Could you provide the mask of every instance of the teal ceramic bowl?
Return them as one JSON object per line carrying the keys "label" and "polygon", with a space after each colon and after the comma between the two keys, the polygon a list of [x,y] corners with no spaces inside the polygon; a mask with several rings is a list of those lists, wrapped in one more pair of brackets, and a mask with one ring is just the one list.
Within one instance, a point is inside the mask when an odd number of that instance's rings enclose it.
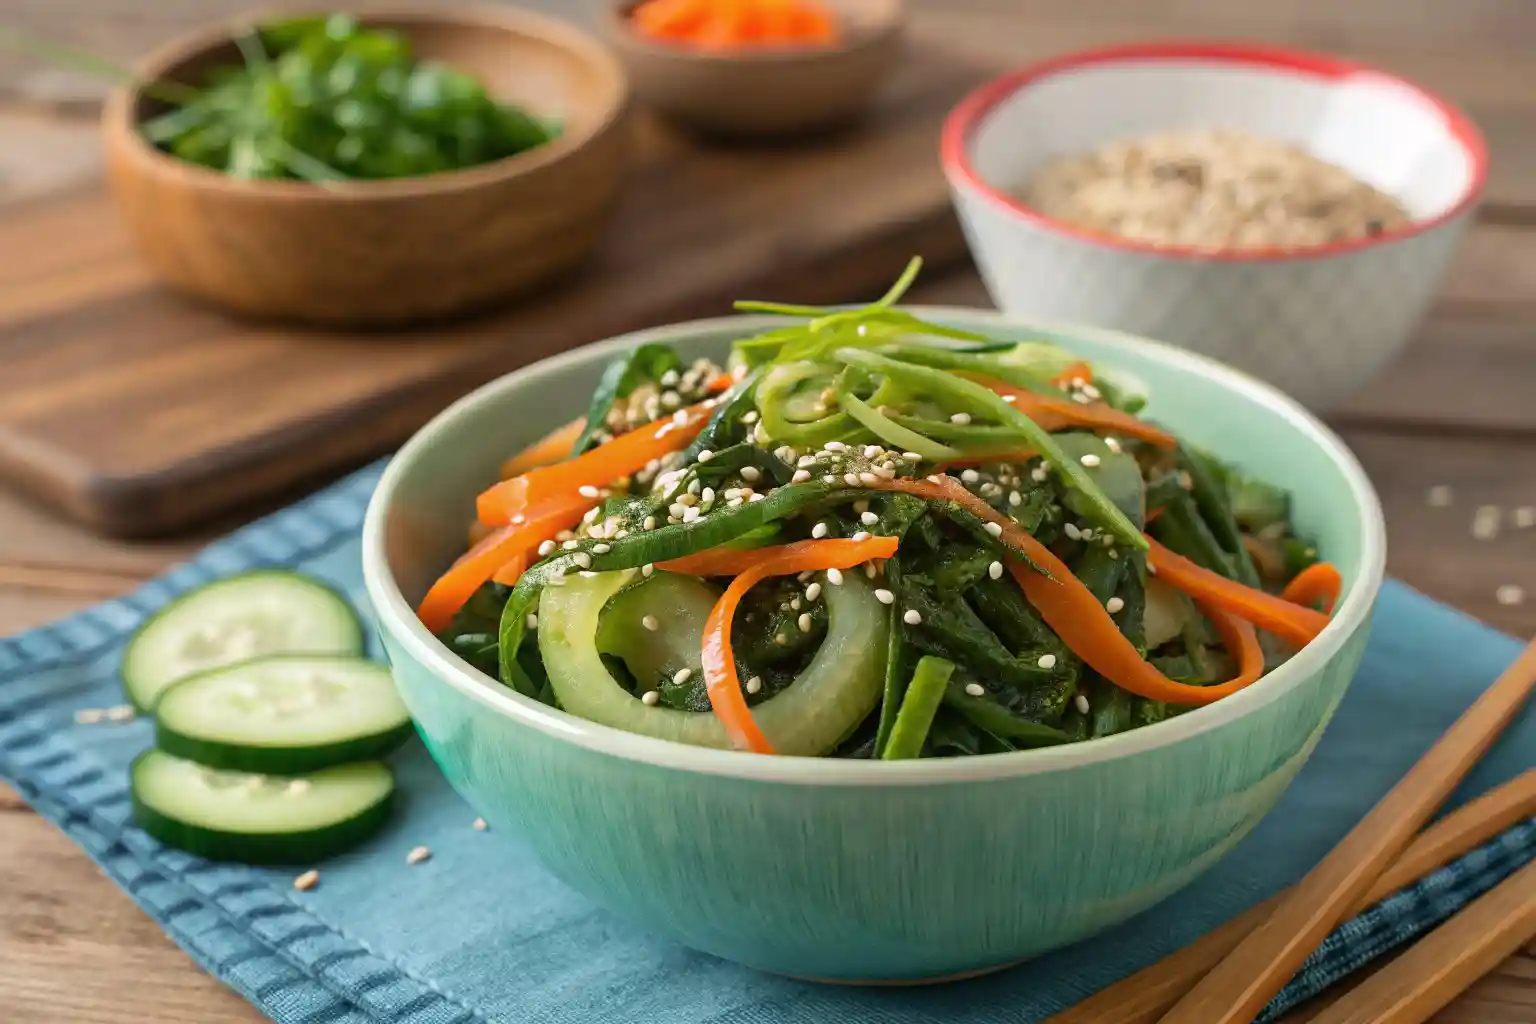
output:
{"label": "teal ceramic bowl", "polygon": [[838,981],[934,980],[1000,967],[1091,936],[1188,886],[1238,842],[1268,812],[1313,750],[1357,667],[1383,571],[1384,533],[1378,502],[1360,466],[1337,438],[1299,406],[1268,386],[1199,356],[1135,338],[1088,329],[1052,329],[978,310],[927,309],[919,315],[1001,337],[1048,336],[1142,378],[1151,390],[1150,414],[1243,467],[1294,491],[1297,523],[1341,569],[1348,585],[1332,625],[1295,658],[1250,688],[1209,707],[1131,733],[1059,748],[969,758],[891,763],[766,756],[689,747],[608,729],[526,699],[460,662],[416,621],[411,606],[462,548],[477,493],[495,479],[501,459],[583,408],[602,366],[615,351],[647,341],[673,342],[684,354],[723,357],[729,342],[771,322],[743,316],[629,334],[540,363],[481,388],[445,411],[410,441],[388,467],[366,517],[363,554],[367,586],[399,687],[433,756],[454,786],[493,826],[517,831],[558,877],[605,909],[687,945],[767,972]]}

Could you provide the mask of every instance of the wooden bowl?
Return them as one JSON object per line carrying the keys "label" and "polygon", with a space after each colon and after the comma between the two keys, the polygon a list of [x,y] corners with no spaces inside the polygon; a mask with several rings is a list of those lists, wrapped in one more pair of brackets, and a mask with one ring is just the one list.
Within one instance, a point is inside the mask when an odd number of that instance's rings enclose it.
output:
{"label": "wooden bowl", "polygon": [[[561,137],[534,150],[473,168],[420,177],[319,186],[305,182],[241,180],[171,157],[144,141],[136,126],[163,108],[134,89],[118,90],[107,103],[103,122],[109,178],[122,218],[148,260],[169,285],[187,294],[257,317],[351,326],[385,326],[454,315],[512,298],[574,265],[593,245],[615,201],[627,152],[627,82],[621,66],[600,42],[562,23],[515,9],[363,15],[363,24],[396,29],[410,38],[417,54],[475,74],[496,98],[564,119]],[[197,84],[210,68],[239,61],[227,25],[201,31],[160,49],[139,66],[145,76]]]}
{"label": "wooden bowl", "polygon": [[714,51],[650,41],[635,31],[630,16],[638,2],[625,0],[611,6],[605,22],[606,35],[626,65],[637,97],[670,120],[708,134],[741,137],[770,137],[822,130],[850,120],[867,107],[899,55],[904,16],[900,0],[823,0],[839,19],[842,39],[831,47],[769,47]]}

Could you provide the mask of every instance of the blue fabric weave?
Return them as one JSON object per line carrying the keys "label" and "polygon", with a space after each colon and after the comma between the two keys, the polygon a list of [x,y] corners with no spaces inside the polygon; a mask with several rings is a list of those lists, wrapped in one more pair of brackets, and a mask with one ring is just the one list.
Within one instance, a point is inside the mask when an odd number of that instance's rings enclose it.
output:
{"label": "blue fabric weave", "polygon": [[[73,711],[121,703],[118,665],[123,640],[144,617],[179,593],[221,575],[260,565],[289,565],[330,581],[363,606],[357,532],[380,466],[373,466],[212,546],[199,556],[131,594],[46,627],[0,641],[0,775],[75,841],[197,961],[281,1024],[629,1024],[811,1024],[1024,1024],[1040,1020],[1182,945],[1301,876],[1382,794],[1514,656],[1518,643],[1394,583],[1386,586],[1360,674],[1314,756],[1275,810],[1243,844],[1191,889],[1106,935],[990,978],[930,988],[866,989],[818,986],[757,974],[690,951],[611,919],[546,874],[513,836],[471,829],[473,814],[442,780],[417,743],[395,759],[403,799],[395,819],[376,840],[323,866],[320,886],[307,894],[291,889],[291,872],[214,864],[160,846],[130,824],[125,766],[152,739],[150,722],[77,726]],[[1343,925],[1266,1012],[1266,1019],[1430,928],[1536,855],[1536,822],[1527,822]],[[1475,771],[1452,806],[1536,763],[1536,716],[1526,713]],[[432,847],[432,859],[408,868],[404,854],[421,843]]]}

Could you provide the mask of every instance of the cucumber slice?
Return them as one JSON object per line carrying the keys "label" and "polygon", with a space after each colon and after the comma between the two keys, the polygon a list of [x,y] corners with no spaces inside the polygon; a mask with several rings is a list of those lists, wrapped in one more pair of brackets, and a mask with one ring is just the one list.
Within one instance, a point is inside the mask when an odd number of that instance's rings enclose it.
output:
{"label": "cucumber slice", "polygon": [[160,692],[171,683],[195,674],[258,657],[280,653],[358,655],[364,650],[363,628],[351,605],[336,591],[303,575],[284,570],[258,570],[220,580],[183,595],[150,618],[130,640],[125,651],[122,671],[127,697],[139,712],[150,712]]}
{"label": "cucumber slice", "polygon": [[[828,633],[809,665],[787,688],[752,708],[756,721],[781,755],[824,756],[867,718],[878,702],[883,688],[888,615],[860,574],[848,573],[840,586],[827,585],[822,591],[829,610]],[[692,712],[647,705],[624,690],[609,674],[597,648],[600,618],[607,601],[636,576],[632,569],[567,579],[563,586],[545,588],[540,595],[540,651],[559,705],[567,712],[615,728],[692,745],[730,749],[731,741],[713,712]]]}
{"label": "cucumber slice", "polygon": [[210,859],[266,864],[307,863],[337,854],[361,842],[376,831],[388,817],[395,782],[386,765],[367,761],[330,768],[304,777],[286,778],[217,770],[150,749],[136,758],[129,771],[134,819],[144,831],[161,842]]}
{"label": "cucumber slice", "polygon": [[175,682],[163,690],[155,705],[156,745],[167,753],[216,768],[278,774],[298,774],[348,762],[379,757],[398,747],[412,732],[411,720],[386,668],[361,658],[281,654],[206,672]]}

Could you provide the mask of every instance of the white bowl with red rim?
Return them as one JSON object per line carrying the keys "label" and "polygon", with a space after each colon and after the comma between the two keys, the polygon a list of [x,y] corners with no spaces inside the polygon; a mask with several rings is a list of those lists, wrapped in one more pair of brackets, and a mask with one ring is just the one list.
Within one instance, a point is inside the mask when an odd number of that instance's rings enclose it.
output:
{"label": "white bowl with red rim", "polygon": [[[1172,41],[1074,53],[1004,75],[974,90],[948,117],[942,136],[942,159],[963,229],[989,292],[1001,310],[1038,319],[1090,324],[1157,338],[1201,352],[1268,380],[1310,406],[1325,409],[1359,387],[1401,350],[1435,293],[1487,179],[1487,149],[1478,128],[1449,102],[1397,76],[1335,57],[1239,44]],[[1170,131],[1217,127],[1296,144],[1400,200],[1413,219],[1373,237],[1313,247],[1215,250],[1150,244],[1093,232],[1044,216],[1015,194],[1048,159],[1091,151],[1107,143]]]}

